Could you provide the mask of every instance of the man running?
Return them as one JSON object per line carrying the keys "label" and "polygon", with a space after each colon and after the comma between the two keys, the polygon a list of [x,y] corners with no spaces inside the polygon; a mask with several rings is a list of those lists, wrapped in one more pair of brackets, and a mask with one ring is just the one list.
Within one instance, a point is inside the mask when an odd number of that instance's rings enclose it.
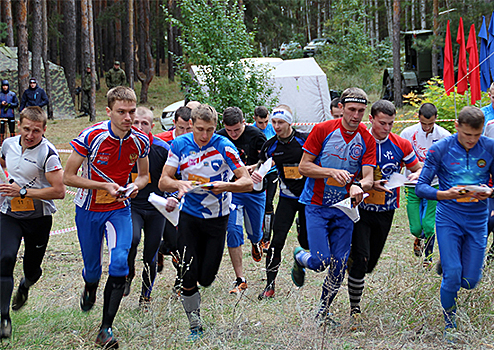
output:
{"label": "man running", "polygon": [[[230,257],[236,277],[234,284],[234,288],[230,290],[230,294],[240,293],[247,289],[247,282],[243,274],[242,251],[242,246],[244,243],[244,223],[248,238],[251,242],[251,252],[253,260],[257,262],[261,261],[263,252],[260,243],[262,236],[262,225],[265,208],[266,194],[264,189],[251,191],[247,193],[234,193],[232,196],[232,203],[234,207],[231,213],[228,224],[227,244]],[[226,137],[235,145],[241,158],[251,175],[256,169],[259,161],[259,153],[263,145],[266,141],[266,136],[257,128],[253,126],[246,126],[242,111],[237,107],[227,107],[223,113],[223,121],[225,128],[219,131],[218,134]]]}
{"label": "man running", "polygon": [[[0,339],[11,337],[12,328],[9,314],[10,302],[14,284],[13,274],[18,252],[22,238],[25,245],[23,263],[24,275],[21,281],[12,301],[12,310],[16,311],[22,308],[27,301],[29,288],[37,282],[42,274],[41,264],[48,244],[52,220],[52,215],[56,210],[53,199],[63,199],[65,195],[65,187],[63,183],[63,172],[60,160],[55,147],[43,136],[46,130],[47,114],[39,107],[27,107],[21,112],[18,126],[20,135],[9,138],[2,144],[0,163],[9,172],[8,181],[0,181],[1,204],[0,225],[0,309],[1,313],[0,328]],[[5,179],[2,169],[1,178]]]}
{"label": "man running", "polygon": [[[144,188],[148,182],[148,165],[149,139],[147,135],[132,127],[135,116],[137,99],[134,91],[128,87],[118,86],[107,92],[108,106],[105,110],[110,121],[103,121],[85,129],[70,143],[74,150],[67,161],[64,181],[66,185],[79,188],[74,201],[76,205],[76,224],[84,265],[82,275],[85,282],[85,287],[81,296],[80,305],[84,312],[91,310],[96,300],[96,292],[102,272],[101,257],[103,237],[106,237],[110,259],[109,273],[104,292],[102,323],[95,344],[108,348],[118,348],[118,342],[111,328],[124,292],[125,281],[129,271],[127,259],[132,240],[132,223],[129,197],[135,198],[139,190]],[[129,175],[135,163],[139,172],[133,183],[128,183]],[[78,170],[82,164],[82,175],[78,175]]]}
{"label": "man running", "polygon": [[[494,173],[494,140],[483,136],[484,116],[479,108],[467,106],[461,110],[455,123],[457,133],[432,145],[427,154],[426,161],[415,190],[419,197],[438,201],[436,215],[436,229],[443,274],[440,293],[445,322],[445,340],[454,342],[456,326],[457,295],[460,288],[473,289],[481,279],[483,262],[487,241],[488,207],[486,201],[493,193],[492,188],[486,188],[485,192],[463,188],[469,185],[487,184]],[[436,174],[439,179],[439,189],[434,188],[431,184]]]}
{"label": "man running", "polygon": [[[201,299],[198,284],[204,287],[211,285],[217,274],[223,253],[231,201],[231,192],[247,192],[252,190],[253,184],[247,170],[243,164],[235,147],[228,139],[214,133],[217,125],[217,114],[214,108],[203,104],[193,110],[191,115],[193,131],[178,138],[173,142],[159,184],[161,190],[171,192],[178,191],[178,198],[184,197],[178,225],[178,245],[181,256],[179,276],[182,280],[181,289],[181,300],[190,324],[191,333],[188,339],[194,341],[203,335],[203,328],[200,312]],[[180,167],[182,180],[175,180],[175,173]],[[234,182],[229,182],[233,174],[238,179]]]}
{"label": "man running", "polygon": [[[149,183],[131,201],[131,208],[133,232],[133,237],[128,259],[129,271],[125,285],[124,296],[129,295],[132,281],[135,275],[135,260],[137,252],[137,248],[141,239],[141,230],[144,230],[144,236],[143,259],[144,265],[142,273],[142,282],[141,293],[139,299],[139,304],[143,307],[148,306],[151,300],[151,293],[156,274],[156,258],[165,225],[165,219],[161,213],[148,201],[148,197],[152,192],[163,196],[163,192],[157,186],[168,155],[169,145],[165,142],[152,136],[151,131],[154,126],[153,119],[153,112],[145,107],[137,107],[134,120],[134,126],[148,136],[150,140],[150,148],[148,157],[149,163]],[[132,182],[138,174],[137,164],[131,171],[129,182]]]}
{"label": "man running", "polygon": [[[271,121],[277,136],[268,140],[263,146],[259,158],[264,162],[271,157],[278,170],[280,182],[280,195],[274,218],[273,237],[267,250],[266,261],[266,274],[267,278],[266,287],[258,296],[259,300],[266,298],[273,298],[275,294],[275,280],[281,264],[281,253],[286,241],[287,236],[297,213],[298,213],[298,242],[304,249],[308,249],[305,213],[305,206],[298,201],[300,195],[304,187],[306,178],[299,173],[298,166],[303,154],[302,148],[308,135],[297,131],[292,128],[293,116],[290,107],[286,105],[280,105],[273,110]],[[262,180],[256,171],[252,176],[258,182]]]}
{"label": "man running", "polygon": [[354,226],[348,270],[348,288],[351,310],[351,319],[356,325],[360,320],[360,303],[364,287],[365,274],[372,272],[379,259],[391,227],[395,211],[399,206],[399,187],[389,190],[384,186],[393,174],[400,173],[403,163],[412,173],[407,177],[411,182],[418,179],[422,166],[418,161],[410,142],[391,132],[396,114],[394,104],[386,100],[379,100],[372,105],[371,113],[369,117],[372,127],[370,131],[376,142],[376,166],[374,176],[373,188],[368,191],[369,195],[359,207],[360,220]]}
{"label": "man running", "polygon": [[[345,272],[347,259],[349,254],[354,223],[345,213],[333,205],[351,196],[357,205],[362,201],[364,191],[370,190],[373,185],[373,172],[376,162],[376,142],[361,122],[368,102],[367,95],[361,88],[348,88],[343,92],[339,106],[343,111],[343,117],[318,124],[313,129],[303,147],[304,152],[299,167],[300,174],[308,177],[299,201],[306,205],[307,230],[310,253],[305,252],[301,247],[297,247],[294,252],[295,261],[292,270],[292,280],[297,287],[304,286],[305,268],[320,272],[328,268],[328,273],[323,284],[320,305],[316,318],[325,323],[334,324],[328,310],[341,285]],[[356,178],[362,174],[362,180],[357,183]]]}

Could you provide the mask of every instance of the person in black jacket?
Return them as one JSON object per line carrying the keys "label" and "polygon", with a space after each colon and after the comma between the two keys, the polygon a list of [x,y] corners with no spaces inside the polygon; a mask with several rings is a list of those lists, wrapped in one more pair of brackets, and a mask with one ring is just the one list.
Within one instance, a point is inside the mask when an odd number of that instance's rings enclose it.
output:
{"label": "person in black jacket", "polygon": [[37,80],[34,78],[30,78],[29,88],[25,90],[22,96],[20,106],[20,113],[26,107],[33,106],[45,107],[49,102],[46,92],[41,88],[37,84]]}

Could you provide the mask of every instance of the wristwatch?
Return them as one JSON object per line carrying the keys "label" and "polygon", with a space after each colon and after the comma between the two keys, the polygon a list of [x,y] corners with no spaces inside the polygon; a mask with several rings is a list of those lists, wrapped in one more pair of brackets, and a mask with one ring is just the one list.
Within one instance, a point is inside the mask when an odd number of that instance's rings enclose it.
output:
{"label": "wristwatch", "polygon": [[359,181],[355,181],[351,184],[359,187],[362,189],[362,185]]}
{"label": "wristwatch", "polygon": [[22,188],[19,190],[20,198],[23,199],[24,199],[27,193],[27,189],[26,188]]}

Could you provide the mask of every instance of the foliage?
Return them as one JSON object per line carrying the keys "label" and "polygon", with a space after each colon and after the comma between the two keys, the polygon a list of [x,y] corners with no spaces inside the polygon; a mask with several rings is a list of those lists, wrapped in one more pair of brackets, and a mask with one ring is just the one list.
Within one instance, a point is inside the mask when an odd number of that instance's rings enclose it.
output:
{"label": "foliage", "polygon": [[[423,103],[433,103],[438,110],[438,119],[456,119],[458,112],[464,107],[470,105],[470,94],[461,95],[453,92],[448,96],[445,92],[445,89],[442,80],[436,77],[428,81],[422,95],[418,95],[412,92],[404,96],[404,102],[414,107],[418,110]],[[490,103],[487,93],[482,93],[482,100],[474,105],[478,107],[484,106]],[[440,124],[454,134],[455,133],[454,122],[449,122]]]}
{"label": "foliage", "polygon": [[[212,105],[221,113],[226,107],[236,106],[247,112],[253,111],[256,106],[261,105],[272,107],[276,102],[276,98],[272,97],[274,90],[274,80],[270,79],[268,66],[256,66],[252,61],[240,59],[252,57],[254,33],[248,33],[244,24],[242,13],[237,6],[231,6],[227,0],[181,0],[177,3],[181,11],[181,19],[174,18],[165,10],[169,20],[181,29],[181,36],[177,39],[182,46],[184,54],[180,57],[175,57],[180,68],[179,72],[186,97],[191,100],[195,100]],[[192,64],[198,66],[198,70],[194,75],[200,79],[201,83],[189,74],[188,69]]]}
{"label": "foliage", "polygon": [[0,22],[0,40],[2,40],[6,38],[7,36],[7,24],[2,22]]}

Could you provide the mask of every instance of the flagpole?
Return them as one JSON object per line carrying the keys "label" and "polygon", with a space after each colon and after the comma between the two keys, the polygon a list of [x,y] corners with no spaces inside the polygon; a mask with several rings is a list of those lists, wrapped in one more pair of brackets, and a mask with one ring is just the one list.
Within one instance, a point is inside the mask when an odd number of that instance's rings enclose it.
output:
{"label": "flagpole", "polygon": [[457,113],[456,98],[456,89],[454,89],[454,103],[455,115],[455,119],[457,119]]}

